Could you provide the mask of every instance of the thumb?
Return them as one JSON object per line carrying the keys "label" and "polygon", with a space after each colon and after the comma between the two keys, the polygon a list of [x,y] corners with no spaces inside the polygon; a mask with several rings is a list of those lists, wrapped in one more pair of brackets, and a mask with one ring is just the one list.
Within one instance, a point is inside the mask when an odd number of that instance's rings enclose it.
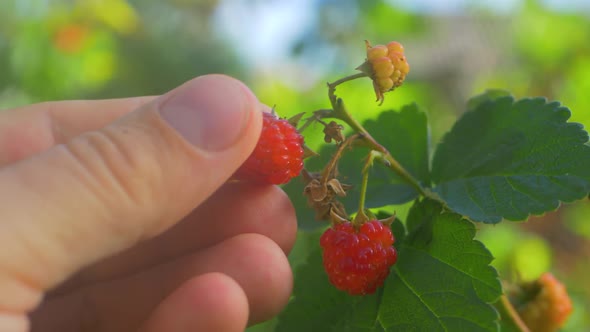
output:
{"label": "thumb", "polygon": [[194,79],[102,129],[84,134],[35,156],[0,169],[0,244],[0,295],[0,310],[30,310],[37,304],[42,292],[58,284],[78,269],[99,259],[125,249],[146,238],[152,237],[171,226],[202,202],[227,180],[251,153],[259,137],[261,126],[261,115],[257,98],[241,83],[226,76],[210,75]]}

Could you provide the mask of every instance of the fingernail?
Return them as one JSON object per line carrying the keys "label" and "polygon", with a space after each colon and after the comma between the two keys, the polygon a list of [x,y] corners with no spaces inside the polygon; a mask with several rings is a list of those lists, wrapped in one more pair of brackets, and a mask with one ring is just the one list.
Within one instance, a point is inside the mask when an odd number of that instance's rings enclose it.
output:
{"label": "fingernail", "polygon": [[221,151],[235,144],[241,136],[249,121],[250,114],[255,107],[256,100],[252,93],[239,81],[222,75],[209,75],[200,77],[188,82],[170,93],[160,106],[160,115],[166,121],[188,141],[198,148],[209,151]]}

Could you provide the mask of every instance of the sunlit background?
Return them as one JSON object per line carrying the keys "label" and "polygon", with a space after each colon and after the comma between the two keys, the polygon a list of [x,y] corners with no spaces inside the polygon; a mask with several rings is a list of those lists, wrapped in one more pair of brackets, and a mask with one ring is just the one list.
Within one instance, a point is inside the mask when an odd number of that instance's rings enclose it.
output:
{"label": "sunlit background", "polygon": [[[328,107],[325,83],[351,73],[365,59],[364,39],[376,44],[396,40],[404,44],[411,71],[404,86],[386,96],[383,107],[375,103],[370,81],[360,80],[339,88],[339,93],[359,120],[376,117],[380,109],[391,109],[415,101],[429,113],[433,143],[439,139],[463,111],[466,98],[490,88],[507,89],[517,97],[541,96],[560,101],[573,111],[572,120],[590,127],[590,0],[556,0],[413,0],[295,0],[283,1],[261,0],[170,0],[166,1],[146,0],[5,0],[0,3],[0,109],[46,100],[120,97],[160,94],[195,76],[208,73],[225,73],[245,81],[266,104],[273,105],[282,116]],[[587,314],[590,304],[590,204],[586,201],[570,205],[525,224],[506,222],[496,226],[481,226],[480,236],[496,257],[494,264],[506,279],[533,278],[549,269],[566,282],[575,303],[575,311],[564,331],[590,331],[590,319]],[[297,202],[302,228],[317,226],[303,206]],[[307,138],[312,148],[320,146],[319,134]],[[251,330],[264,331],[270,327],[262,325]],[[291,195],[300,195],[297,190],[288,188]]]}

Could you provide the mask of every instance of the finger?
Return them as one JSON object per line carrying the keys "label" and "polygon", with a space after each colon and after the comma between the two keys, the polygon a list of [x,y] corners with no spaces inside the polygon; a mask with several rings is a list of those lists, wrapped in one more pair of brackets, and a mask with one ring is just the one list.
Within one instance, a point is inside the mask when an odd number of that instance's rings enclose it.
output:
{"label": "finger", "polygon": [[250,324],[269,319],[278,313],[287,304],[292,288],[292,275],[288,261],[281,249],[271,240],[263,236],[254,234],[242,234],[199,252],[176,260],[124,279],[98,284],[67,296],[48,300],[32,316],[32,325],[63,332],[78,331],[79,326],[99,326],[98,331],[131,331],[136,329],[162,301],[187,281],[197,276],[213,272],[218,272],[226,275],[237,282],[246,295],[248,303]]}
{"label": "finger", "polygon": [[159,264],[196,250],[207,247],[239,234],[252,233],[264,235],[278,244],[285,253],[289,252],[295,242],[297,225],[294,208],[289,198],[278,186],[262,186],[242,182],[240,183],[227,183],[208,200],[181,222],[160,236],[140,244],[126,252],[109,258],[84,270],[66,283],[50,293],[50,296],[65,294],[74,288],[83,286],[112,278],[120,278],[151,266]]}
{"label": "finger", "polygon": [[[74,100],[46,102],[0,111],[0,167],[25,158],[45,150],[57,144],[63,143],[88,131],[97,130],[109,124],[120,117],[154,100],[157,96],[141,96],[128,98],[97,100]],[[260,103],[260,108],[264,111],[271,111],[268,106]]]}
{"label": "finger", "polygon": [[257,234],[241,234],[208,249],[160,266],[133,281],[147,286],[159,282],[167,289],[173,289],[183,281],[194,275],[210,272],[220,272],[226,274],[238,282],[247,295],[250,309],[249,323],[254,323],[266,320],[278,314],[288,301],[292,288],[292,274],[289,263],[285,255],[277,244],[265,237]]}
{"label": "finger", "polygon": [[29,322],[27,318],[24,314],[5,313],[0,315],[0,331],[21,332],[25,332],[29,331]]}
{"label": "finger", "polygon": [[19,287],[21,302],[13,303],[11,298],[0,298],[0,308],[12,310],[31,309],[39,299],[40,292],[53,287],[80,268],[158,234],[186,215],[208,197],[235,172],[252,151],[260,134],[261,116],[256,98],[242,83],[224,76],[212,75],[193,80],[107,126],[97,131],[91,131],[37,155],[0,169],[0,200],[6,205],[0,212],[3,231],[0,238],[4,250],[0,251],[0,295]]}
{"label": "finger", "polygon": [[246,295],[239,285],[232,278],[220,273],[209,273],[191,279],[185,283],[162,302],[158,306],[140,331],[145,332],[151,332],[172,331],[176,332],[187,331],[207,331],[230,332],[240,332],[245,330],[248,319],[248,303]]}
{"label": "finger", "polygon": [[45,150],[57,144],[63,143],[87,131],[100,129],[122,116],[153,100],[154,96],[119,99],[89,101],[87,100],[73,101],[45,102],[0,112],[0,166],[9,164]]}

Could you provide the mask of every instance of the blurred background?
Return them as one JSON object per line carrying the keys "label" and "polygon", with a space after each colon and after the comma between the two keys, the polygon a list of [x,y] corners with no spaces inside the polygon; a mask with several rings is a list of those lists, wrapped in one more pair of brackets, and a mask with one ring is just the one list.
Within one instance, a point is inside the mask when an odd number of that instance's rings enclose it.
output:
{"label": "blurred background", "polygon": [[[572,120],[590,127],[590,0],[556,0],[289,0],[167,0],[5,0],[0,3],[0,109],[48,100],[108,98],[160,94],[196,76],[208,73],[225,73],[245,81],[265,104],[274,105],[282,117],[328,107],[325,83],[349,74],[365,59],[365,38],[377,45],[396,39],[404,45],[411,70],[404,85],[386,96],[383,106],[376,106],[370,80],[358,80],[338,88],[339,93],[358,120],[376,117],[380,109],[395,109],[415,101],[428,112],[433,143],[437,142],[463,111],[466,99],[489,88],[510,90],[516,97],[541,96],[560,101],[573,111]],[[496,257],[495,264],[505,279],[533,279],[548,269],[565,281],[573,297],[575,311],[564,331],[590,331],[590,219],[590,204],[587,200],[570,205],[526,223],[504,222],[495,226],[482,226],[479,235]],[[302,199],[295,199],[303,230],[322,225],[313,221]],[[318,130],[305,132],[308,144],[317,149],[322,143]],[[300,196],[300,187],[286,188],[293,197]],[[403,206],[397,213],[403,219]]]}

